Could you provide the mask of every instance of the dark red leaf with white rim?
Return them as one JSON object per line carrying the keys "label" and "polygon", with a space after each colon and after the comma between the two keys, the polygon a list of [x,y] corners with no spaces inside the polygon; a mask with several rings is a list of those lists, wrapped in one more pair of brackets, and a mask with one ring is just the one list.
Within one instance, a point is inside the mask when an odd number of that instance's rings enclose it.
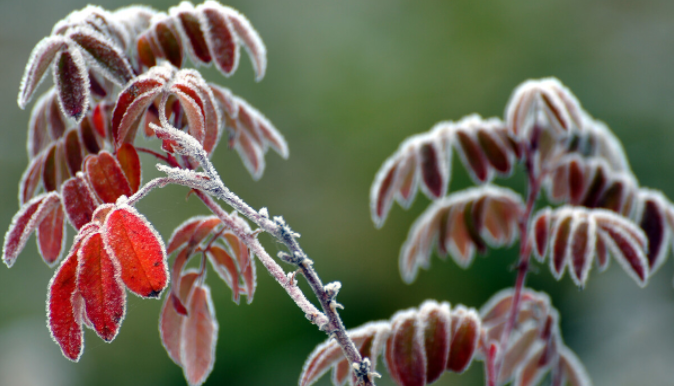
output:
{"label": "dark red leaf with white rim", "polygon": [[460,373],[466,370],[471,363],[476,353],[480,334],[481,321],[475,310],[469,309],[459,306],[452,313],[452,337],[446,369],[448,370]]}
{"label": "dark red leaf with white rim", "polygon": [[113,113],[111,125],[111,130],[114,141],[116,145],[120,145],[125,139],[132,126],[141,116],[152,102],[160,93],[166,81],[156,76],[147,75],[139,77],[128,85],[125,89],[120,92]]}
{"label": "dark red leaf with white rim", "polygon": [[445,195],[448,181],[448,173],[445,166],[444,153],[441,149],[432,143],[422,145],[419,149],[420,168],[422,176],[422,180],[426,188],[432,199],[436,199]]}
{"label": "dark red leaf with white rim", "polygon": [[58,51],[54,63],[54,81],[58,94],[59,105],[66,116],[74,119],[79,122],[86,114],[89,104],[89,82],[88,71],[86,67],[82,56],[77,50],[71,47],[67,50]]}
{"label": "dark red leaf with white rim", "polygon": [[81,170],[83,158],[82,148],[80,143],[78,131],[75,129],[73,129],[68,131],[65,137],[64,146],[65,155],[66,161],[70,174],[74,176],[77,172]]}
{"label": "dark red leaf with white rim", "polygon": [[125,143],[117,150],[116,157],[121,167],[133,193],[137,192],[141,184],[141,165],[139,156],[134,146],[129,143]]}
{"label": "dark red leaf with white rim", "polygon": [[585,218],[577,216],[571,225],[571,233],[569,237],[569,263],[570,273],[573,280],[578,286],[583,287],[587,280],[589,271],[591,267],[592,259],[595,254],[596,242],[596,223],[593,217],[589,216]]}
{"label": "dark red leaf with white rim", "polygon": [[640,194],[640,199],[642,202],[637,221],[648,239],[648,252],[647,256],[651,273],[655,272],[664,262],[667,256],[671,237],[671,232],[666,220],[666,212],[669,205],[666,198],[659,192],[641,189]]}
{"label": "dark red leaf with white rim", "polygon": [[101,69],[103,74],[110,80],[114,82],[121,87],[134,77],[133,71],[127,60],[124,52],[112,41],[101,34],[90,28],[83,27],[72,30],[67,36],[77,43],[90,57],[95,65]]}
{"label": "dark red leaf with white rim", "polygon": [[257,32],[252,26],[246,17],[240,13],[228,7],[223,7],[223,11],[230,23],[234,31],[246,49],[251,59],[252,64],[256,74],[256,80],[259,81],[265,76],[267,62],[266,53],[266,48],[262,40]]}
{"label": "dark red leaf with white rim", "polygon": [[24,247],[30,235],[37,227],[49,214],[54,208],[61,205],[59,195],[55,192],[40,195],[32,199],[22,206],[14,216],[8,231],[5,235],[5,239],[3,247],[3,260],[9,268],[13,265],[18,255]]}
{"label": "dark red leaf with white rim", "polygon": [[36,230],[36,236],[38,248],[40,254],[47,265],[51,267],[59,260],[64,250],[66,242],[66,238],[65,217],[62,205],[58,204],[53,207],[39,224]]}
{"label": "dark red leaf with white rim", "polygon": [[118,206],[107,215],[102,231],[104,241],[108,250],[121,265],[121,277],[125,285],[134,293],[143,297],[158,297],[168,284],[168,271],[165,248],[160,237],[150,223],[132,207],[124,206]]}
{"label": "dark red leaf with white rim", "polygon": [[174,20],[172,18],[168,17],[155,23],[152,27],[154,30],[154,35],[164,57],[174,66],[178,68],[182,67],[184,60],[182,42],[179,34],[174,24]]}
{"label": "dark red leaf with white rim", "polygon": [[92,324],[98,336],[107,342],[111,341],[116,337],[124,317],[126,300],[124,288],[119,277],[120,273],[119,263],[110,257],[106,250],[101,234],[97,232],[82,240],[78,254],[79,259],[77,285],[78,289],[84,300],[87,318]]}
{"label": "dark red leaf with white rim", "polygon": [[207,254],[212,265],[218,275],[232,290],[233,301],[238,304],[240,295],[239,282],[239,270],[235,259],[224,249],[216,245],[213,245],[208,249]]}
{"label": "dark red leaf with white rim", "polygon": [[89,117],[85,117],[79,124],[78,131],[79,137],[85,151],[85,153],[98,154],[102,147],[102,143],[97,136],[96,130],[93,126],[91,121],[90,121]]}
{"label": "dark red leaf with white rim", "polygon": [[96,199],[88,184],[80,172],[74,177],[72,177],[65,182],[62,187],[62,199],[64,208],[70,222],[77,230],[91,221],[93,213],[96,209],[97,205]]}
{"label": "dark red leaf with white rim", "polygon": [[457,151],[458,149],[463,162],[467,167],[470,175],[476,183],[483,183],[489,179],[490,175],[486,157],[478,145],[475,138],[469,134],[461,130],[456,132],[456,138],[458,141]]}
{"label": "dark red leaf with white rim", "polygon": [[181,328],[181,361],[186,379],[190,386],[201,385],[212,371],[215,358],[215,349],[218,333],[218,326],[209,288],[203,284],[197,286],[192,290],[187,302],[189,313]]}
{"label": "dark red leaf with white rim", "polygon": [[419,329],[419,321],[415,309],[410,311],[402,312],[392,318],[392,333],[387,342],[386,347],[386,359],[390,374],[397,383],[402,386],[422,386],[426,385],[426,368],[427,364],[423,334]]}
{"label": "dark red leaf with white rim", "polygon": [[198,16],[195,12],[191,3],[184,2],[179,5],[170,9],[170,14],[178,19],[181,27],[182,31],[189,41],[186,45],[193,61],[193,62],[207,64],[211,62],[212,58],[201,27],[201,23]]}
{"label": "dark red leaf with white rim", "polygon": [[77,275],[78,261],[77,252],[79,248],[79,244],[75,244],[67,257],[56,272],[49,285],[47,313],[48,313],[48,326],[53,338],[60,347],[64,356],[70,360],[77,362],[81,356],[84,345],[81,315],[79,312],[75,312],[72,301],[77,290]]}
{"label": "dark red leaf with white rim", "polygon": [[122,168],[116,158],[106,151],[102,151],[97,155],[91,155],[86,158],[84,162],[84,168],[87,178],[93,189],[93,190],[104,203],[115,203],[120,196],[124,195],[128,197],[134,194],[132,190]]}
{"label": "dark red leaf with white rim", "polygon": [[551,232],[550,228],[551,218],[551,210],[547,208],[538,212],[532,223],[532,230],[533,234],[531,239],[534,246],[534,255],[538,261],[543,262],[547,253],[548,243]]}
{"label": "dark red leaf with white rim", "polygon": [[550,258],[550,267],[554,277],[558,280],[561,278],[568,263],[567,258],[567,253],[571,231],[571,224],[573,220],[572,213],[568,212],[562,212],[557,214],[555,225],[552,231],[552,238],[550,244],[551,249]]}
{"label": "dark red leaf with white rim", "polygon": [[205,39],[216,67],[226,76],[232,75],[238,65],[239,55],[239,47],[229,22],[221,10],[222,6],[214,2],[208,2],[197,6],[196,10],[201,16]]}
{"label": "dark red leaf with white rim", "polygon": [[427,301],[419,308],[419,316],[424,336],[424,347],[427,361],[426,366],[426,383],[429,384],[437,380],[445,370],[449,356],[451,339],[452,339],[451,317],[449,304],[445,302],[439,304],[433,301]]}
{"label": "dark red leaf with white rim", "polygon": [[28,103],[32,98],[33,94],[44,78],[47,70],[59,52],[67,47],[67,40],[60,36],[50,36],[41,40],[35,47],[32,52],[23,76],[18,97],[18,104],[20,108],[24,109]]}

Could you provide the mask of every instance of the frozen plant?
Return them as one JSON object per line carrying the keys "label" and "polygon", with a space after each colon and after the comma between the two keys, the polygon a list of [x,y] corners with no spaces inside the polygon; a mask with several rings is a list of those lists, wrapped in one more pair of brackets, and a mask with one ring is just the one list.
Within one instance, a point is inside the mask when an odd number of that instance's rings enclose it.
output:
{"label": "frozen plant", "polygon": [[[197,6],[184,2],[165,13],[138,5],[111,12],[91,5],[56,23],[51,34],[34,47],[21,84],[17,104],[25,109],[51,69],[54,85],[36,100],[30,118],[27,148],[30,162],[19,184],[19,208],[5,237],[2,260],[11,268],[33,232],[45,263],[57,269],[48,287],[47,325],[66,358],[77,362],[84,351],[83,327],[90,328],[107,343],[118,335],[126,312],[126,291],[145,298],[164,298],[159,320],[161,340],[170,358],[182,368],[189,385],[202,385],[213,369],[218,326],[209,286],[205,283],[208,267],[232,289],[233,302],[254,300],[257,259],[308,318],[329,337],[310,354],[300,377],[300,386],[309,385],[332,368],[334,384],[375,385],[377,364],[382,359],[393,379],[402,386],[425,385],[437,380],[445,371],[463,372],[475,359],[484,361],[487,385],[535,385],[549,373],[553,384],[589,385],[590,381],[578,357],[562,342],[558,314],[547,295],[524,287],[531,256],[543,262],[547,257],[554,276],[560,278],[567,269],[579,287],[586,284],[594,258],[600,270],[606,269],[611,254],[642,287],[666,259],[674,217],[671,204],[662,194],[638,187],[620,144],[606,126],[590,117],[566,88],[553,79],[526,82],[513,93],[504,120],[473,115],[454,123],[444,121],[427,133],[409,138],[384,164],[373,184],[371,195],[372,218],[381,227],[395,201],[408,208],[420,188],[434,202],[412,227],[399,257],[403,280],[413,282],[420,268],[428,268],[434,248],[441,257],[449,253],[460,266],[468,268],[476,252],[521,241],[516,287],[498,292],[480,311],[430,300],[415,308],[396,313],[390,320],[370,323],[347,332],[338,314],[341,282],[323,284],[297,240],[298,236],[280,216],[272,216],[266,208],[255,210],[225,186],[209,159],[224,133],[228,147],[236,149],[254,180],[262,177],[269,148],[286,158],[289,150],[283,136],[258,110],[226,88],[206,82],[197,70],[184,68],[188,58],[195,66],[213,64],[225,77],[235,73],[243,47],[249,55],[258,81],[265,77],[266,47],[249,21],[236,11],[211,0]],[[134,205],[144,197],[167,184],[186,186],[213,214],[189,218],[177,227],[166,243]],[[447,196],[453,148],[479,187]],[[512,190],[488,185],[494,176],[507,177],[521,163],[529,180],[526,200]],[[266,232],[286,246],[276,257],[293,268],[288,273],[260,244],[257,236]],[[155,157],[164,176],[143,183],[139,152]],[[309,301],[296,283],[302,275],[320,303],[320,309]],[[551,202],[565,204],[555,209],[534,207],[543,188]],[[157,138],[158,146],[149,149],[135,144],[139,131],[147,138]],[[76,230],[67,254],[67,222]],[[199,269],[186,268],[193,256],[200,260]],[[221,207],[218,199],[234,209],[231,213]]]}
{"label": "frozen plant", "polygon": [[[418,308],[398,312],[390,320],[367,324],[348,332],[364,357],[369,358],[374,371],[381,355],[391,376],[400,386],[421,386],[435,382],[444,371],[463,372],[473,360],[483,360],[487,386],[507,385],[530,386],[541,384],[548,375],[551,385],[589,386],[591,382],[580,360],[564,343],[559,328],[559,316],[547,295],[524,287],[532,257],[544,264],[547,258],[552,275],[559,281],[567,269],[574,283],[583,289],[593,265],[603,272],[608,266],[611,255],[642,288],[666,259],[674,226],[674,207],[660,192],[640,187],[630,167],[621,144],[605,124],[594,119],[583,109],[574,95],[555,78],[526,81],[515,89],[505,109],[505,118],[484,119],[475,114],[454,122],[439,122],[430,131],[407,138],[395,153],[386,160],[375,177],[370,196],[371,215],[376,226],[382,226],[395,200],[404,208],[410,207],[419,189],[434,202],[414,223],[401,249],[399,260],[400,273],[406,283],[414,282],[421,268],[428,269],[434,250],[443,260],[448,254],[460,267],[469,268],[476,254],[484,254],[488,247],[510,246],[519,239],[520,245],[515,286],[494,295],[480,311],[428,300]],[[340,386],[349,381],[348,364],[335,342],[328,341],[315,349],[305,364],[299,386],[309,386],[331,368],[333,385]],[[448,195],[453,150],[478,186]],[[526,199],[515,191],[490,184],[494,177],[508,178],[518,164],[523,165],[527,183]],[[561,206],[536,208],[537,201],[543,189],[549,202]]]}
{"label": "frozen plant", "polygon": [[[18,105],[25,108],[50,69],[55,84],[39,98],[31,113],[27,148],[30,162],[19,185],[20,208],[4,238],[3,261],[10,268],[34,231],[40,254],[49,266],[58,266],[48,288],[47,325],[66,358],[77,362],[84,351],[83,326],[91,329],[107,343],[118,335],[126,310],[126,290],[144,298],[165,298],[159,319],[161,340],[170,358],[183,369],[188,384],[201,385],[213,369],[218,326],[209,286],[205,282],[207,264],[232,290],[233,301],[239,303],[242,294],[250,304],[256,289],[256,259],[262,264],[300,308],[307,318],[339,343],[361,384],[372,385],[369,361],[362,358],[340,320],[336,298],[341,283],[323,284],[296,240],[298,236],[280,216],[271,217],[266,207],[256,211],[225,187],[209,159],[224,133],[228,146],[236,150],[254,179],[260,178],[265,168],[265,154],[271,148],[285,159],[289,155],[286,141],[266,117],[228,89],[205,81],[197,70],[183,68],[189,57],[194,65],[214,65],[225,77],[235,73],[243,47],[249,55],[258,81],[266,71],[266,48],[250,21],[236,10],[211,1],[195,6],[185,1],[166,13],[135,5],[112,12],[91,5],[72,13],[55,25],[51,35],[40,41],[31,54],[19,91]],[[166,244],[134,205],[151,191],[169,184],[184,185],[214,214],[192,217],[176,228]],[[256,237],[266,231],[288,248],[277,257],[294,268],[288,273],[266,252]],[[148,153],[161,162],[157,167],[167,176],[143,183],[139,152]],[[296,284],[298,275],[303,275],[318,298],[322,311],[311,303]],[[161,150],[137,146],[138,132],[161,140]],[[65,253],[68,222],[76,232],[70,251]],[[185,268],[194,256],[200,259],[199,270]],[[230,214],[217,203],[218,198],[235,209]],[[176,254],[169,269],[168,255]]]}

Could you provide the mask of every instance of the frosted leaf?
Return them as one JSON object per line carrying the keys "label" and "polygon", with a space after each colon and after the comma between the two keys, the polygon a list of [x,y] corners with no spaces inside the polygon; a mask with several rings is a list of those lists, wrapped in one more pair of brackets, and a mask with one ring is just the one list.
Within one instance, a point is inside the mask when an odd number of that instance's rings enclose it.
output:
{"label": "frosted leaf", "polygon": [[86,58],[108,79],[112,81],[117,85],[121,87],[134,77],[133,71],[122,49],[115,44],[112,40],[90,28],[84,27],[69,30],[68,37],[77,43],[87,54]]}
{"label": "frosted leaf", "polygon": [[[221,7],[222,10],[239,39],[239,43],[243,44],[249,55],[256,74],[256,80],[260,81],[265,75],[267,63],[266,48],[257,31],[252,26],[249,21],[244,15],[229,7]],[[208,0],[206,4],[216,2]]]}
{"label": "frosted leaf", "polygon": [[67,39],[59,36],[51,36],[43,39],[36,45],[32,52],[24,73],[21,83],[18,99],[18,104],[23,110],[32,98],[34,92],[38,87],[44,78],[47,70],[58,53],[67,47]]}
{"label": "frosted leaf", "polygon": [[89,105],[89,81],[88,72],[83,58],[79,51],[70,46],[68,50],[60,51],[55,58],[53,66],[54,80],[58,94],[58,101],[64,115],[74,119],[78,122],[85,116]]}
{"label": "frosted leaf", "polygon": [[22,206],[19,211],[14,216],[8,231],[5,235],[5,239],[3,247],[3,260],[9,268],[13,265],[18,255],[24,247],[29,237],[46,216],[55,208],[61,205],[59,195],[55,192],[42,194],[32,199]]}
{"label": "frosted leaf", "polygon": [[212,371],[215,359],[215,350],[218,334],[218,326],[209,287],[204,284],[194,286],[187,300],[188,314],[182,325],[181,334],[180,361],[182,365],[185,377],[190,386],[201,385]]}

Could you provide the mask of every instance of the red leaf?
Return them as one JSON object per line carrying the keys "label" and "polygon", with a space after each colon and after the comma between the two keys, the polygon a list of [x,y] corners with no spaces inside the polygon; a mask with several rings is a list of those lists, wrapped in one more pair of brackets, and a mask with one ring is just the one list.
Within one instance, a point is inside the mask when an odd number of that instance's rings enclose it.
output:
{"label": "red leaf", "polygon": [[218,325],[215,315],[209,288],[204,285],[197,285],[192,291],[188,301],[189,314],[183,324],[181,332],[181,361],[186,379],[190,385],[201,385],[212,371],[215,358],[215,349],[218,333]]}
{"label": "red leaf", "polygon": [[488,130],[477,130],[476,135],[479,144],[489,162],[496,171],[502,175],[507,175],[512,171],[513,163],[510,154],[507,149],[507,145],[502,142],[499,137]]}
{"label": "red leaf", "polygon": [[205,134],[205,116],[201,99],[195,91],[185,87],[178,89],[178,85],[174,85],[171,90],[178,98],[187,118],[189,126],[188,132],[200,143],[203,143]]}
{"label": "red leaf", "polygon": [[102,233],[105,243],[111,253],[119,262],[121,266],[121,277],[127,287],[133,292],[142,297],[158,297],[168,283],[168,269],[166,261],[166,253],[160,237],[144,217],[137,212],[133,207],[121,206],[108,213]]}
{"label": "red leaf", "polygon": [[64,207],[70,223],[77,229],[81,228],[92,220],[92,216],[97,206],[96,199],[93,195],[88,184],[81,173],[76,176],[71,178],[64,183],[62,187],[62,198]]}
{"label": "red leaf", "polygon": [[573,205],[579,203],[583,195],[585,188],[585,178],[584,173],[579,160],[573,159],[569,164],[568,179],[569,177],[568,183],[570,194],[570,201]]}
{"label": "red leaf", "polygon": [[228,7],[223,7],[223,11],[227,17],[236,34],[244,45],[251,59],[252,64],[256,74],[256,80],[259,81],[264,77],[266,69],[266,48],[262,40],[257,32],[252,26],[246,17],[240,13]]}
{"label": "red leaf", "polygon": [[456,138],[458,141],[459,146],[457,148],[465,165],[469,167],[468,170],[471,176],[476,183],[483,183],[490,178],[487,161],[482,151],[477,144],[475,139],[472,138],[472,136],[462,130],[456,132]]}
{"label": "red leaf", "polygon": [[649,271],[648,266],[648,260],[644,252],[637,243],[637,241],[627,232],[619,228],[612,229],[610,228],[601,230],[608,236],[603,238],[615,259],[620,263],[628,274],[642,287],[646,285]]}
{"label": "red leaf", "polygon": [[141,184],[141,163],[137,152],[134,146],[129,143],[124,143],[117,151],[116,156],[133,193],[137,192]]}
{"label": "red leaf", "polygon": [[567,252],[571,229],[571,223],[573,219],[571,212],[562,212],[557,215],[556,223],[552,233],[553,237],[551,241],[550,267],[554,277],[558,280],[562,277],[567,263]]}
{"label": "red leaf", "polygon": [[606,173],[603,168],[601,163],[599,164],[595,171],[594,175],[585,192],[584,197],[582,201],[582,205],[589,208],[593,208],[596,207],[607,184],[607,180]]}
{"label": "red leaf", "polygon": [[211,2],[197,6],[197,12],[201,13],[205,27],[205,39],[217,68],[226,76],[230,76],[235,71],[238,64],[239,54],[239,49],[232,31],[230,24],[221,10],[222,6],[216,3]]}
{"label": "red leaf", "polygon": [[242,277],[248,304],[252,303],[254,296],[256,285],[256,269],[254,260],[247,246],[237,237],[230,233],[226,233],[223,235],[237,260]]}
{"label": "red leaf", "polygon": [[64,214],[62,205],[58,204],[52,209],[39,224],[37,228],[36,235],[39,252],[45,262],[51,267],[55,264],[61,256],[66,243],[66,232]]}
{"label": "red leaf", "polygon": [[420,167],[421,169],[424,185],[427,189],[426,191],[431,199],[436,199],[445,195],[447,183],[447,172],[444,167],[446,163],[442,150],[432,143],[422,144],[419,150]]}
{"label": "red leaf", "polygon": [[57,173],[58,172],[57,165],[56,154],[57,144],[53,143],[45,155],[44,162],[42,169],[42,180],[44,189],[48,192],[55,191],[58,187],[57,182],[58,178]]}
{"label": "red leaf", "polygon": [[123,195],[130,197],[133,193],[130,186],[119,163],[108,151],[103,151],[96,155],[87,156],[84,162],[84,168],[87,178],[91,185],[94,191],[104,203],[115,203],[118,198]]}
{"label": "red leaf", "polygon": [[[181,348],[181,331],[183,322],[187,318],[184,318],[188,313],[182,304],[187,302],[187,298],[199,276],[198,272],[192,271],[188,271],[184,275],[174,276],[180,278],[173,283],[180,288],[174,292],[168,293],[163,304],[160,319],[160,334],[162,342],[169,356],[174,362],[182,367],[180,358]],[[185,310],[182,313],[174,306],[179,305]]]}
{"label": "red leaf", "polygon": [[102,71],[105,77],[117,84],[119,86],[123,86],[134,77],[133,71],[127,60],[124,52],[110,40],[103,35],[90,28],[77,28],[69,33],[68,37],[73,40],[89,54],[93,61]]}
{"label": "red leaf", "polygon": [[44,78],[45,73],[56,56],[58,52],[67,47],[66,40],[60,36],[50,36],[41,40],[35,47],[32,52],[24,73],[21,84],[18,100],[18,104],[20,108],[24,109],[25,107],[32,98],[33,94]]}
{"label": "red leaf", "polygon": [[75,49],[70,49],[58,53],[54,62],[54,80],[58,93],[58,99],[60,107],[65,115],[79,122],[85,115],[87,111],[89,103],[89,83],[88,72],[81,54]]}
{"label": "red leaf", "polygon": [[377,228],[381,227],[389,212],[392,204],[395,191],[393,182],[396,175],[397,167],[397,161],[389,158],[380,169],[377,174],[371,189],[370,200],[372,217]]}
{"label": "red leaf", "polygon": [[31,199],[39,188],[42,177],[42,171],[44,160],[44,155],[40,155],[32,159],[21,179],[19,197],[19,203],[22,205]]}
{"label": "red leaf", "polygon": [[107,128],[108,124],[108,119],[109,115],[103,103],[98,103],[94,109],[91,117],[91,121],[92,125],[100,137],[106,138],[108,130]]}
{"label": "red leaf", "polygon": [[480,318],[474,310],[469,310],[460,306],[452,312],[452,339],[447,366],[447,370],[458,372],[463,372],[468,368],[475,355],[478,343],[480,332]]}
{"label": "red leaf", "polygon": [[181,246],[188,243],[191,249],[203,241],[221,222],[216,216],[194,216],[184,222],[175,229],[169,240],[167,251],[167,254],[171,254]]}
{"label": "red leaf", "polygon": [[178,19],[184,33],[189,40],[188,46],[192,59],[196,63],[202,63],[206,64],[210,63],[212,59],[201,28],[201,24],[199,18],[195,13],[192,4],[185,2],[176,7],[172,7],[170,10],[170,14]]}
{"label": "red leaf", "polygon": [[392,318],[392,333],[387,342],[386,347],[386,361],[392,378],[401,386],[426,386],[426,358],[424,347],[423,335],[418,332],[419,323],[415,310],[400,313]]}
{"label": "red leaf", "polygon": [[239,286],[239,272],[236,261],[232,257],[226,250],[218,246],[214,245],[208,249],[207,255],[214,269],[218,275],[232,290],[233,301],[239,305],[239,297],[240,293]]}
{"label": "red leaf", "polygon": [[18,255],[24,247],[30,235],[36,228],[41,221],[55,208],[60,205],[60,199],[57,193],[53,192],[40,195],[32,199],[21,207],[19,211],[14,216],[8,231],[5,235],[5,239],[3,249],[3,260],[9,268],[13,265]]}
{"label": "red leaf", "polygon": [[148,30],[138,37],[137,44],[137,51],[140,63],[144,65],[149,68],[156,66],[155,51],[158,51],[157,43],[154,40],[154,30]]}
{"label": "red leaf", "polygon": [[79,128],[79,132],[80,140],[84,146],[84,148],[88,153],[93,154],[98,154],[101,149],[101,144],[96,134],[96,130],[92,125],[89,119],[89,117],[85,117],[80,123]]}
{"label": "red leaf", "polygon": [[265,162],[263,153],[260,144],[254,141],[253,137],[244,131],[240,131],[238,137],[235,147],[240,156],[244,162],[244,165],[252,176],[254,180],[258,180],[261,177],[265,167]]}
{"label": "red leaf", "polygon": [[419,317],[421,321],[421,328],[424,334],[424,346],[427,360],[426,373],[426,383],[429,384],[435,381],[441,376],[445,369],[449,356],[451,337],[451,319],[449,304],[445,303],[439,304],[433,301],[426,301],[420,308],[419,313]]}
{"label": "red leaf", "polygon": [[54,96],[54,89],[52,88],[38,99],[32,110],[28,127],[29,131],[27,141],[27,146],[29,159],[32,159],[40,153],[45,148],[50,144],[52,139],[48,130],[49,123],[47,117],[47,112],[49,109]]}
{"label": "red leaf", "polygon": [[82,148],[81,147],[77,129],[70,129],[66,135],[64,144],[65,156],[68,167],[70,174],[74,176],[77,172],[81,170],[83,158]]}
{"label": "red leaf", "polygon": [[666,200],[660,192],[642,190],[640,193],[643,204],[638,216],[639,220],[639,224],[648,239],[648,253],[647,257],[649,262],[650,272],[652,273],[660,267],[667,257],[670,238],[670,231],[666,221],[666,212],[668,205]]}
{"label": "red leaf", "polygon": [[78,263],[77,252],[79,248],[79,244],[75,244],[67,257],[56,272],[49,285],[48,308],[48,325],[53,338],[60,347],[64,356],[69,359],[76,362],[79,360],[84,346],[81,314],[75,311],[73,305],[73,298],[77,296],[76,285],[76,278]]}
{"label": "red leaf", "polygon": [[532,239],[534,246],[534,255],[540,262],[544,261],[547,251],[548,243],[550,236],[551,209],[547,208],[542,210],[538,213],[533,221],[533,235]]}
{"label": "red leaf", "polygon": [[82,241],[78,254],[79,260],[77,286],[84,300],[87,318],[91,321],[96,332],[103,340],[110,342],[116,337],[125,314],[125,292],[119,277],[119,265],[107,253],[100,233],[96,232],[90,235]]}
{"label": "red leaf", "polygon": [[127,86],[119,95],[113,113],[111,127],[112,136],[116,145],[120,145],[125,139],[132,126],[162,90],[165,80],[155,76],[146,76],[138,78]]}
{"label": "red leaf", "polygon": [[575,283],[579,286],[583,287],[587,279],[590,268],[591,268],[592,258],[595,253],[596,237],[596,223],[592,217],[586,218],[577,218],[574,219],[571,228],[571,234],[569,238],[570,245],[569,246],[570,259],[569,264],[571,276]]}

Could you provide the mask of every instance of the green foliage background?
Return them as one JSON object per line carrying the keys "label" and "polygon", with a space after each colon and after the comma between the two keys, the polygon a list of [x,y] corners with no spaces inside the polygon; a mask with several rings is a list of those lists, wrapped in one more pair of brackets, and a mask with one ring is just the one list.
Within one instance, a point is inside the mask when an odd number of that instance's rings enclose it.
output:
{"label": "green foliage background", "polygon": [[[292,156],[285,162],[271,152],[267,157],[267,169],[261,181],[253,183],[236,154],[221,145],[213,159],[226,184],[256,208],[267,206],[272,215],[282,215],[302,235],[301,242],[325,282],[340,280],[344,286],[338,298],[346,307],[342,314],[347,327],[390,317],[396,310],[417,306],[427,297],[478,307],[497,291],[514,284],[515,249],[491,251],[467,270],[433,257],[431,271],[423,271],[412,286],[402,283],[397,268],[398,251],[412,222],[429,204],[423,196],[406,212],[395,206],[383,230],[375,230],[369,217],[368,194],[376,170],[406,136],[427,130],[438,120],[455,120],[475,111],[485,116],[501,116],[512,89],[525,79],[555,75],[573,91],[591,114],[607,122],[622,140],[640,182],[673,196],[674,144],[674,2],[666,0],[622,1],[549,1],[499,0],[475,1],[239,0],[228,3],[248,16],[268,46],[269,70],[263,82],[255,84],[247,57],[234,77],[226,80],[211,68],[202,72],[210,80],[225,85],[263,111],[288,139]],[[87,329],[85,354],[77,365],[64,360],[45,326],[46,288],[53,271],[41,262],[32,240],[12,270],[0,266],[0,385],[184,385],[180,369],[171,362],[161,346],[157,326],[160,302],[128,296],[127,316],[117,340],[107,345]],[[645,290],[639,289],[615,263],[604,275],[594,271],[586,289],[579,292],[567,277],[556,283],[545,265],[529,277],[529,286],[549,292],[561,312],[564,337],[585,363],[596,385],[671,384],[674,355],[672,263],[668,261]],[[259,287],[252,305],[233,305],[230,291],[214,274],[209,277],[220,325],[216,365],[206,385],[295,385],[306,355],[324,338],[259,266]],[[29,112],[17,108],[16,97],[23,69],[33,46],[68,12],[85,6],[87,1],[0,1],[0,113],[2,125],[0,153],[0,228],[6,228],[17,209],[18,182],[26,164],[25,139]],[[172,187],[155,192],[138,206],[165,237],[188,216],[206,212],[196,199],[184,200],[186,189]],[[437,384],[483,385],[481,364],[474,364],[465,376],[445,375]],[[467,175],[456,161],[451,191],[471,185]],[[522,172],[504,183],[522,192]],[[145,181],[155,174],[152,159],[145,159]],[[113,10],[128,3],[105,0],[100,5]],[[279,248],[268,236],[261,237],[273,255]],[[150,5],[164,11],[176,3],[152,1]],[[392,384],[387,376],[379,384]]]}

